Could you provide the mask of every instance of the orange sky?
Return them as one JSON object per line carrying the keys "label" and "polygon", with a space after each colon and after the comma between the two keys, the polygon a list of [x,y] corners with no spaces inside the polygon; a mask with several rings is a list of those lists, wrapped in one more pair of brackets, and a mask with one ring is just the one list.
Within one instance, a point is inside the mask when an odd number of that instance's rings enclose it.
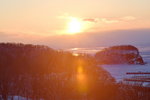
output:
{"label": "orange sky", "polygon": [[79,20],[92,19],[83,23],[85,23],[89,25],[88,29],[85,30],[88,31],[96,31],[124,29],[145,28],[149,28],[150,26],[150,6],[149,8],[150,1],[148,0],[81,0],[72,1],[68,0],[1,0],[0,3],[0,12],[1,16],[0,21],[0,31],[3,32],[17,33],[40,34],[57,34],[63,30],[65,30],[69,19],[66,19],[70,16],[75,17],[81,19]]}
{"label": "orange sky", "polygon": [[[70,35],[66,32],[69,32],[69,28],[68,28],[71,21],[70,18],[76,18],[80,23],[82,27],[78,28],[83,30],[80,30],[79,34],[85,34],[91,32],[96,33],[106,31],[124,30],[143,29],[149,29],[150,27],[150,0],[0,0],[0,35],[1,39],[4,35],[8,35],[12,38],[8,40],[10,40],[15,37],[11,37],[13,35],[17,35],[16,39],[18,39],[15,41],[19,41],[20,37],[32,37],[34,41],[34,39],[50,36],[64,35]],[[78,22],[74,22],[78,25],[75,26],[78,26],[80,24]],[[3,39],[3,41],[7,40],[9,39]]]}

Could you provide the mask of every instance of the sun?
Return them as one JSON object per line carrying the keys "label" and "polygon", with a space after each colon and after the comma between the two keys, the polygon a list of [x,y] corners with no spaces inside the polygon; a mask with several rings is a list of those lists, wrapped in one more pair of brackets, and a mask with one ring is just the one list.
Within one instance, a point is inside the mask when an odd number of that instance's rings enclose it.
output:
{"label": "sun", "polygon": [[73,18],[75,17],[71,18],[70,19],[70,23],[69,21],[68,26],[67,33],[72,34],[74,34],[82,32],[82,22],[77,18]]}

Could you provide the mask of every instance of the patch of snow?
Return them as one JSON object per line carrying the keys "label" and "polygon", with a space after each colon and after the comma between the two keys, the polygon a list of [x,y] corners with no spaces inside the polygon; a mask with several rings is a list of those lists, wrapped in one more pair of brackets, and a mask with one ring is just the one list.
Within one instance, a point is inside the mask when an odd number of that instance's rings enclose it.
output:
{"label": "patch of snow", "polygon": [[115,78],[117,82],[124,80],[123,79],[128,77],[130,75],[125,74],[128,72],[150,72],[150,64],[142,65],[131,65],[122,64],[118,65],[100,65],[100,66],[110,73],[112,76],[113,77]]}

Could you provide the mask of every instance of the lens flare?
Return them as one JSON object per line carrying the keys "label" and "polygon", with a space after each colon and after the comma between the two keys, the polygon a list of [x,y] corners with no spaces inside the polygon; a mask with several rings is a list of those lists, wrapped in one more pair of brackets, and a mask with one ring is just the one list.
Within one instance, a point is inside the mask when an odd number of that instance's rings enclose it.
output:
{"label": "lens flare", "polygon": [[79,92],[84,94],[85,93],[86,93],[88,88],[87,85],[87,76],[84,69],[83,65],[79,62],[79,66],[77,68],[77,78],[78,88]]}

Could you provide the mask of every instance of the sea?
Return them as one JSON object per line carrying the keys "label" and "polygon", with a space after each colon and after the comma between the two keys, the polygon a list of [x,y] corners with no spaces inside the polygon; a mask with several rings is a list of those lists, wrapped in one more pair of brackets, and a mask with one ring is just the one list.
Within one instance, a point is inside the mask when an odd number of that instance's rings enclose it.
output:
{"label": "sea", "polygon": [[[104,70],[108,71],[111,75],[113,77],[116,79],[116,82],[120,82],[124,80],[126,78],[128,78],[132,76],[125,73],[132,72],[147,72],[145,73],[149,72],[150,74],[150,46],[136,46],[138,49],[143,59],[146,64],[144,65],[130,65],[124,64],[108,65],[98,65],[98,66],[103,68]],[[103,49],[103,48],[107,48],[105,47],[96,47],[92,48],[74,48],[68,49],[65,51],[70,51],[74,54],[76,55],[82,53],[89,54],[93,56],[95,55],[95,53]]]}

